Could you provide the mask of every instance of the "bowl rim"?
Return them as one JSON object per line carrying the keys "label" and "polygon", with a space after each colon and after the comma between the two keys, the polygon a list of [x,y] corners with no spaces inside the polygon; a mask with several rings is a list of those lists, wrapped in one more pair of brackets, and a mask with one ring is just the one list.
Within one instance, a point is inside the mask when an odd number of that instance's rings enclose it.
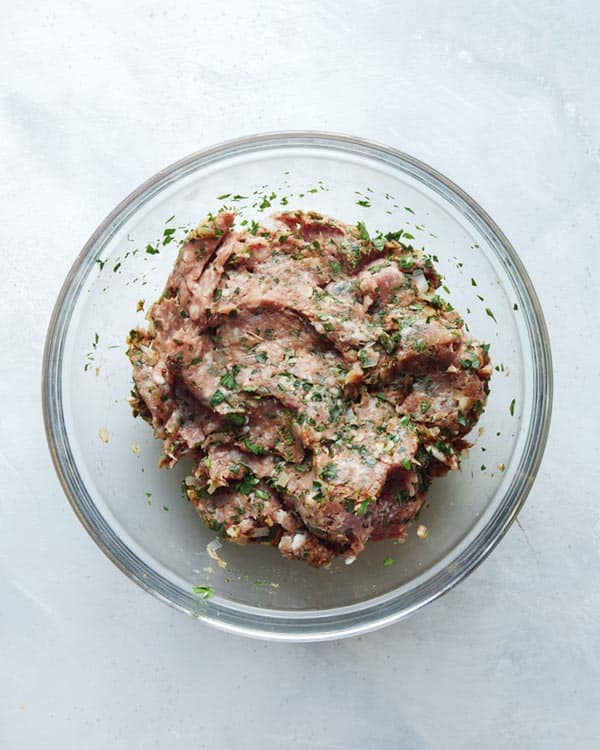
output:
{"label": "bowl rim", "polygon": [[[190,154],[164,168],[148,179],[121,201],[98,226],[75,259],[62,285],[49,322],[43,356],[42,379],[42,405],[46,437],[56,473],[71,507],[96,544],[119,569],[144,589],[173,607],[222,630],[255,638],[283,641],[322,641],[362,634],[401,620],[447,592],[477,568],[502,539],[526,500],[540,465],[548,437],[552,406],[553,378],[549,336],[540,303],[525,267],[508,239],[483,208],[452,181],[425,163],[395,148],[367,139],[327,131],[292,130],[261,133],[225,141]],[[491,235],[520,294],[521,306],[534,359],[531,420],[527,426],[527,437],[520,460],[520,470],[490,519],[453,562],[414,589],[389,596],[385,603],[364,601],[358,611],[344,612],[328,610],[308,616],[301,612],[286,612],[284,616],[268,611],[250,613],[219,604],[217,600],[198,601],[151,569],[132,552],[105,521],[89,496],[70,453],[69,442],[62,418],[62,352],[71,317],[72,306],[89,271],[86,264],[100,243],[106,242],[118,227],[146,200],[172,182],[197,168],[232,155],[285,146],[329,148],[347,153],[362,154],[402,169],[426,184],[451,203],[466,209],[469,219]]]}

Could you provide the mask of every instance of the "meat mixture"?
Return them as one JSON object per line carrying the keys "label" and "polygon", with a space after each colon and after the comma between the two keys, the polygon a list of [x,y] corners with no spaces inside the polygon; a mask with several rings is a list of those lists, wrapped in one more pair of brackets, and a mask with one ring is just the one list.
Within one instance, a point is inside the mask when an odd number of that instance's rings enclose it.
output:
{"label": "meat mixture", "polygon": [[435,292],[441,282],[430,257],[402,241],[402,232],[370,235],[362,222],[352,226],[314,212],[287,212],[274,216],[268,227],[253,223],[240,231],[234,231],[235,212],[223,211],[207,218],[186,237],[163,294],[148,311],[149,327],[130,331],[128,355],[133,367],[132,407],[149,423],[165,448],[160,464],[171,468],[184,456],[191,456],[195,468],[184,484],[187,496],[210,529],[236,544],[258,543],[277,546],[283,556],[326,567],[339,554],[351,563],[369,540],[402,539],[423,503],[431,479],[458,468],[459,455],[468,445],[464,439],[484,409],[491,370],[487,347],[469,335],[458,312]]}

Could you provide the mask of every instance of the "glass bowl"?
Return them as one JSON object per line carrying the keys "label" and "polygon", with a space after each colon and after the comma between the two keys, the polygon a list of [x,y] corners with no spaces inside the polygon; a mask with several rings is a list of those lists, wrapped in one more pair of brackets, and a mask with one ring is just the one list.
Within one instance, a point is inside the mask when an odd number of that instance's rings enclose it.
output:
{"label": "glass bowl", "polygon": [[[468,195],[432,168],[399,151],[356,138],[312,132],[264,134],[236,140],[193,154],[160,172],[128,196],[100,225],[78,256],[62,288],[49,325],[44,358],[43,401],[47,437],[57,473],[73,509],[96,543],[121,570],[153,595],[200,620],[234,633],[287,641],[323,640],[359,634],[399,620],[441,595],[467,575],[488,555],[513,522],[531,487],[544,450],[550,418],[552,381],[549,341],[539,302],[521,261],[500,229]],[[132,418],[128,401],[132,372],[124,351],[127,332],[144,320],[139,301],[151,302],[159,296],[177,251],[176,237],[237,193],[264,207],[265,197],[276,210],[285,194],[289,208],[315,209],[349,222],[364,221],[368,228],[402,229],[438,258],[450,299],[475,336],[488,342],[495,369],[487,409],[470,437],[474,443],[460,470],[434,482],[418,521],[430,532],[424,540],[411,528],[406,542],[371,542],[351,567],[338,561],[327,571],[283,559],[276,549],[257,545],[245,547],[225,543],[217,554],[227,565],[222,568],[206,548],[216,535],[206,528],[179,490],[187,468],[185,464],[169,471],[156,466],[162,448],[145,422]]]}

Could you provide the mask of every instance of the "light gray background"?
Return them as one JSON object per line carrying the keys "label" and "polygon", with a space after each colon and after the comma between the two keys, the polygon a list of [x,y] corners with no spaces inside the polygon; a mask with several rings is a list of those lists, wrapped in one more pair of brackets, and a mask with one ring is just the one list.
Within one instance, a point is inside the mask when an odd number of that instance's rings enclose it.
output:
{"label": "light gray background", "polygon": [[[242,2],[5,2],[0,31],[0,230],[2,238],[2,292],[0,306],[0,748],[323,748],[327,750],[382,748],[588,748],[599,747],[600,647],[599,360],[600,12],[593,2],[386,2],[313,0]],[[55,296],[76,253],[106,213],[145,178],[185,154],[232,136],[285,128],[317,128],[356,134],[394,145],[430,163],[474,195],[514,241],[531,274],[547,316],[555,358],[556,391],[553,427],[542,469],[519,521],[487,562],[455,590],[406,622],[362,638],[319,645],[276,645],[226,636],[167,608],[129,582],[93,545],[64,499],[50,463],[42,427],[39,378],[44,335]]]}

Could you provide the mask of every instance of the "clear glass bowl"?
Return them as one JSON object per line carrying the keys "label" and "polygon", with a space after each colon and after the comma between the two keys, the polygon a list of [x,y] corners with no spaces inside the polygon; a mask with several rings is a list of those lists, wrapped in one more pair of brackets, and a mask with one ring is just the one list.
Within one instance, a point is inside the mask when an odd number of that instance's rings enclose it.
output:
{"label": "clear glass bowl", "polygon": [[[399,151],[355,138],[312,132],[265,134],[233,141],[192,155],[163,170],[126,198],[100,225],[77,258],[61,290],[47,333],[43,378],[45,428],[56,469],[70,503],[91,536],[112,561],[142,587],[178,609],[224,630],[251,636],[293,641],[330,639],[366,632],[403,618],[448,590],[476,567],[496,545],[515,518],[530,489],[544,449],[550,419],[552,380],[549,341],[540,305],[524,267],[502,231],[468,195],[430,167]],[[337,563],[328,571],[283,559],[276,549],[260,546],[241,547],[225,543],[219,554],[228,564],[223,569],[208,554],[207,545],[214,537],[179,492],[186,465],[170,471],[156,468],[161,449],[146,423],[132,418],[128,400],[132,377],[124,343],[128,331],[144,319],[136,307],[141,297],[149,303],[159,296],[176,253],[175,241],[151,255],[144,248],[162,235],[168,218],[180,225],[195,225],[208,210],[217,210],[221,194],[271,192],[294,196],[288,206],[315,209],[350,222],[362,220],[372,229],[404,229],[415,236],[414,242],[437,256],[453,305],[463,313],[473,335],[490,342],[495,370],[487,409],[472,436],[475,444],[459,471],[434,482],[419,520],[430,532],[424,541],[412,529],[406,542],[372,542],[352,566]],[[205,600],[192,589],[208,585],[215,594]],[[395,563],[384,567],[388,555]]]}

